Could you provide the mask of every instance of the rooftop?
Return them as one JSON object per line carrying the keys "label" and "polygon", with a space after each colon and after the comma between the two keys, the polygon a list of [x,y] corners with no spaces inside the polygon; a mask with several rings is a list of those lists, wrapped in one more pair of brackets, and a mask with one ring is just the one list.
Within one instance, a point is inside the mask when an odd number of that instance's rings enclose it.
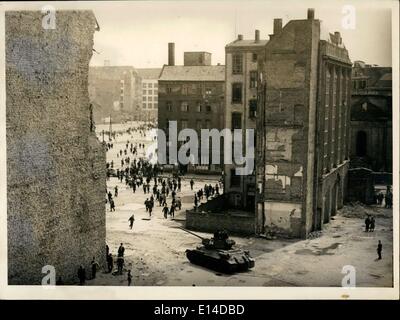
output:
{"label": "rooftop", "polygon": [[161,68],[139,68],[135,70],[139,73],[139,76],[143,79],[147,79],[151,80],[154,79],[158,79],[162,70]]}
{"label": "rooftop", "polygon": [[225,65],[203,66],[172,66],[164,65],[159,80],[162,81],[225,81]]}
{"label": "rooftop", "polygon": [[251,46],[255,47],[260,46],[260,47],[265,46],[268,42],[268,40],[261,40],[261,39],[257,42],[253,39],[251,40],[236,40],[226,45],[226,47],[251,47]]}

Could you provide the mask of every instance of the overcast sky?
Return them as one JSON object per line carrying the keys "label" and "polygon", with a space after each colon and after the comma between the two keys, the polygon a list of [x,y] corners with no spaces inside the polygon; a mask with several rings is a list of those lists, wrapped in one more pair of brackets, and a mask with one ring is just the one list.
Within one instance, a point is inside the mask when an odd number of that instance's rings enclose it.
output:
{"label": "overcast sky", "polygon": [[[94,48],[100,54],[94,53],[90,65],[103,65],[105,60],[110,60],[111,65],[129,65],[139,68],[160,67],[167,62],[167,42],[175,42],[176,64],[183,64],[183,51],[207,51],[212,53],[212,64],[224,63],[224,46],[234,40],[237,34],[243,34],[245,39],[254,39],[254,29],[259,29],[263,39],[268,39],[268,34],[272,33],[273,18],[283,18],[283,25],[292,19],[306,19],[308,7],[315,8],[315,18],[322,20],[322,38],[326,39],[328,32],[340,31],[352,60],[362,60],[368,63],[391,67],[391,6],[393,1],[323,1],[308,1],[261,0],[253,1],[139,1],[68,3],[69,4],[53,3],[57,9],[70,8],[93,9],[100,26],[100,31],[95,33]],[[354,30],[342,28],[343,15],[342,10],[345,4],[355,5],[356,13],[356,26]]]}

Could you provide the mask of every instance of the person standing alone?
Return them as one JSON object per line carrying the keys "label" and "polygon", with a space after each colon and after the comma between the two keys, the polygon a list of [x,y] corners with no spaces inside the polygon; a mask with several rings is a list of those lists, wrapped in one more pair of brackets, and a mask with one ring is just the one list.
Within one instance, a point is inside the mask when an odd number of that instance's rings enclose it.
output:
{"label": "person standing alone", "polygon": [[377,250],[378,256],[378,260],[381,260],[382,258],[382,245],[381,240],[379,240]]}

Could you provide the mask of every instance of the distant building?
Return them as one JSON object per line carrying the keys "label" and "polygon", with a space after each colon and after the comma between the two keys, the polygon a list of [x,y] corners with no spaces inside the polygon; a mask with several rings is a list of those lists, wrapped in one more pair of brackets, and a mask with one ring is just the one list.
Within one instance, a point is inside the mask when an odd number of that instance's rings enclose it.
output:
{"label": "distant building", "polygon": [[256,157],[257,161],[257,187],[258,191],[256,217],[256,233],[272,233],[305,238],[310,232],[321,229],[343,204],[349,164],[351,63],[339,32],[329,35],[328,40],[320,40],[321,34],[320,21],[314,18],[314,11],[309,8],[307,20],[291,20],[283,28],[280,20],[274,22],[274,31],[265,47],[265,56],[260,62],[259,70],[261,74],[259,92]]}
{"label": "distant building", "polygon": [[105,167],[106,163],[105,149],[96,137],[88,91],[89,62],[93,52],[93,34],[98,28],[93,11],[63,11],[56,11],[57,27],[53,30],[44,30],[42,25],[43,13],[39,11],[6,11],[5,16],[6,80],[7,176],[8,284],[13,285],[40,285],[52,267],[66,285],[78,282],[77,271],[80,265],[84,266],[88,273],[93,256],[104,267],[105,261],[106,231],[104,198],[106,187]]}
{"label": "distant building", "polygon": [[[132,120],[143,120],[142,105],[142,90],[141,79],[136,69],[130,66],[112,66],[106,65],[104,66],[96,66],[90,67],[89,74],[89,96],[95,107],[94,112],[95,119],[98,121],[111,115],[115,121]],[[108,60],[105,64],[109,64]]]}
{"label": "distant building", "polygon": [[145,120],[152,121],[157,120],[158,116],[158,80],[161,72],[161,68],[146,68],[142,69],[136,69],[141,79],[142,87],[142,114]]}
{"label": "distant building", "polygon": [[359,167],[368,168],[374,171],[392,172],[392,68],[366,64],[361,61],[355,61],[352,72],[352,79],[353,85],[352,94],[351,117],[351,167]]}
{"label": "distant building", "polygon": [[[225,103],[225,127],[231,129],[256,129],[257,106],[258,84],[258,59],[264,54],[265,46],[268,40],[261,40],[259,31],[256,30],[254,39],[250,40],[243,40],[243,36],[239,35],[237,40],[225,46],[226,68],[226,75],[225,90],[226,94]],[[231,206],[248,210],[254,213],[255,205],[255,171],[250,175],[236,175],[235,171],[236,165],[234,164],[225,164],[224,171],[224,192],[230,195],[229,199]],[[246,142],[244,134],[242,140]]]}
{"label": "distant building", "polygon": [[[219,65],[211,65],[211,54],[204,52],[185,52],[184,57],[184,66],[175,66],[174,48],[174,44],[170,42],[168,59],[169,64],[163,66],[159,80],[158,101],[158,127],[168,132],[169,121],[177,121],[177,128],[178,132],[183,129],[188,128],[196,130],[200,138],[200,129],[216,129],[221,130],[223,125],[225,66]],[[214,165],[182,165],[180,169],[184,170],[200,172],[222,172],[222,165],[218,164]],[[164,166],[165,169],[172,168],[174,164]],[[199,149],[199,160],[201,157],[201,153]]]}

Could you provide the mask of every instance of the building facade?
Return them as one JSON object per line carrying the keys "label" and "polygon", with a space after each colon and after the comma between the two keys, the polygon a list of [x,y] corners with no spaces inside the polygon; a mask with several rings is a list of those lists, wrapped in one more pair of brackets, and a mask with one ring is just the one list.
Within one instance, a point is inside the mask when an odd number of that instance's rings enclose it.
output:
{"label": "building facade", "polygon": [[[168,133],[169,121],[177,121],[177,131],[188,128],[195,130],[200,138],[200,129],[216,129],[220,130],[223,126],[224,94],[225,66],[219,65],[211,65],[211,54],[204,52],[186,52],[184,55],[184,66],[175,66],[174,47],[174,43],[169,44],[169,64],[163,66],[158,83],[158,128],[163,130],[167,135],[167,141],[169,141]],[[183,171],[222,173],[222,168],[221,164],[198,165],[189,165],[180,165]],[[170,169],[174,167],[175,163],[171,163],[164,166],[164,169]],[[201,151],[199,146],[198,155],[201,160]],[[209,148],[213,148],[212,143]]]}
{"label": "building facade", "polygon": [[[264,50],[267,40],[261,40],[259,31],[256,30],[254,40],[243,40],[243,36],[240,34],[236,40],[225,47],[225,59],[226,63],[225,78],[225,90],[226,94],[225,103],[225,127],[231,130],[238,129],[256,129],[258,82],[258,60],[264,54]],[[255,208],[255,169],[251,175],[236,175],[236,164],[224,164],[224,192],[229,195],[230,206],[254,212]],[[246,141],[245,132],[244,130],[242,140]]]}
{"label": "building facade", "polygon": [[392,68],[366,64],[362,61],[355,61],[352,72],[352,80],[353,86],[352,90],[351,121],[351,166],[355,168],[358,167],[367,168],[377,172],[392,172]]}
{"label": "building facade", "polygon": [[274,23],[274,31],[264,49],[264,56],[259,61],[260,82],[259,89],[256,148],[257,203],[255,228],[257,233],[271,233],[294,237],[305,237],[312,231],[321,229],[343,204],[349,160],[349,138],[351,71],[351,62],[338,32],[330,34],[327,41],[321,40],[320,21],[314,18],[314,11],[309,8],[307,20],[291,20],[283,28],[280,21]]}
{"label": "building facade", "polygon": [[94,115],[96,120],[100,121],[104,118],[111,116],[115,121],[136,120],[144,120],[142,109],[142,89],[141,78],[135,68],[130,66],[112,66],[106,65],[104,66],[96,66],[90,67],[89,74],[89,93],[90,99],[94,106]]}
{"label": "building facade", "polygon": [[161,72],[161,68],[147,68],[143,69],[136,69],[141,79],[142,87],[142,113],[144,120],[149,121],[156,121],[158,117],[158,80]]}
{"label": "building facade", "polygon": [[42,268],[46,266],[54,266],[57,278],[61,277],[65,284],[76,283],[78,267],[82,264],[88,271],[93,257],[104,266],[106,238],[104,194],[106,189],[105,164],[105,150],[96,137],[88,92],[89,63],[93,50],[93,35],[98,26],[92,11],[57,11],[56,29],[44,30],[42,25],[43,15],[40,11],[9,11],[5,13],[6,47],[6,98],[7,180],[8,284],[40,285],[43,277]]}

